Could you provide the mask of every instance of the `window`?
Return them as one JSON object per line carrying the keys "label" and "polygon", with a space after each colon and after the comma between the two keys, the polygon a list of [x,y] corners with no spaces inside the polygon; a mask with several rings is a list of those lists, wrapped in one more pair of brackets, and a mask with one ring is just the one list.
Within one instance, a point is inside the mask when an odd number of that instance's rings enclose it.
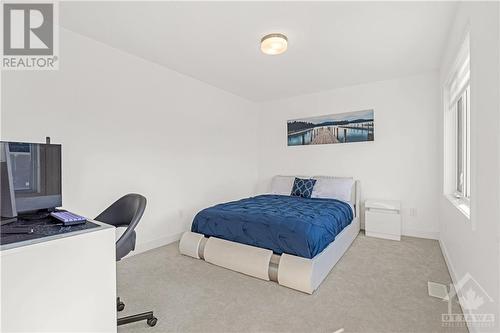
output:
{"label": "window", "polygon": [[450,77],[445,88],[445,132],[445,152],[445,172],[444,194],[448,196],[453,203],[469,217],[469,206],[471,182],[470,177],[470,108],[470,59],[469,44],[468,38],[464,41],[451,72]]}
{"label": "window", "polygon": [[456,168],[455,195],[458,197],[470,198],[470,146],[469,115],[469,86],[467,86],[465,90],[456,102],[454,106],[456,109],[456,148],[457,149],[456,154],[457,158],[456,163]]}

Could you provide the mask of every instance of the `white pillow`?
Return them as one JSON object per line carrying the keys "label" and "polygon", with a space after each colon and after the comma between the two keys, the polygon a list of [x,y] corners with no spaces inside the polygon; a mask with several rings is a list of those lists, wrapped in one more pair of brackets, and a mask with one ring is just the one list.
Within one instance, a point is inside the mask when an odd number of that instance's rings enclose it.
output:
{"label": "white pillow", "polygon": [[279,176],[274,176],[271,183],[271,192],[272,194],[281,195],[290,195],[292,190],[293,185],[295,178],[295,176],[281,176],[277,175]]}
{"label": "white pillow", "polygon": [[332,177],[318,176],[313,178],[317,180],[314,186],[311,198],[321,198],[334,199],[341,200],[347,202],[351,202],[352,198],[352,190],[355,182],[353,178],[341,177]]}

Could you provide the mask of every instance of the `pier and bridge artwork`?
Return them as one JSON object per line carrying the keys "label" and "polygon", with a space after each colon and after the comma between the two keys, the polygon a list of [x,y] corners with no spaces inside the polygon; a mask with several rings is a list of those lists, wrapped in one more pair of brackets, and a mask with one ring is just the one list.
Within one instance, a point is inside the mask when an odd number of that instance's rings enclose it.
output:
{"label": "pier and bridge artwork", "polygon": [[334,114],[299,119],[287,120],[287,126],[288,146],[307,145],[323,144],[344,143],[370,141],[374,141],[374,110],[366,110],[353,112]]}

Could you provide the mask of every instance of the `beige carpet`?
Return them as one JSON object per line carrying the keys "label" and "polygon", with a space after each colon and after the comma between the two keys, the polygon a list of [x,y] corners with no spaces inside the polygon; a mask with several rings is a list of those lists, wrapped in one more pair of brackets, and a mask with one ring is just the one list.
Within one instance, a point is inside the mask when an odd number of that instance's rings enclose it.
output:
{"label": "beige carpet", "polygon": [[[125,310],[119,316],[146,311],[152,309],[159,320],[156,327],[150,328],[143,322],[121,326],[118,332],[334,332],[342,327],[347,332],[466,332],[466,328],[444,328],[441,324],[441,314],[447,312],[447,303],[427,295],[427,280],[449,284],[450,278],[437,241],[405,237],[400,242],[371,238],[360,234],[351,247],[330,273],[318,290],[311,296],[268,282],[250,277],[191,258],[178,254],[178,242],[130,258],[118,263],[118,293],[126,304]],[[453,312],[460,313],[460,309],[455,303]]]}

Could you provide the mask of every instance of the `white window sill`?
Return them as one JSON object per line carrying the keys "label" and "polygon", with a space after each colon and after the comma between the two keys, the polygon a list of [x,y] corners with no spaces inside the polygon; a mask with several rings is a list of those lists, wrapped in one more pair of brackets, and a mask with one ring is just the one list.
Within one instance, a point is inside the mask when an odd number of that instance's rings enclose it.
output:
{"label": "white window sill", "polygon": [[458,198],[455,196],[451,194],[444,195],[467,219],[470,219],[470,204],[469,200],[462,198]]}

